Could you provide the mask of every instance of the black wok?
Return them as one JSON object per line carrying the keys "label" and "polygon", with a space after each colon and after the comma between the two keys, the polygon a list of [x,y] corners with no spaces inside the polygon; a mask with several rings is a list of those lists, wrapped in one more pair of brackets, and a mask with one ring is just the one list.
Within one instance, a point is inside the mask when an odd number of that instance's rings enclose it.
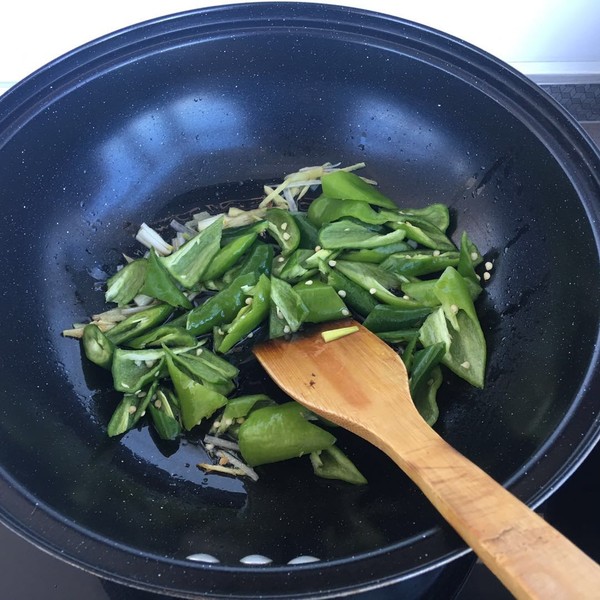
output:
{"label": "black wok", "polygon": [[[347,435],[342,443],[371,481],[360,489],[313,478],[302,463],[264,467],[257,485],[203,473],[194,466],[204,457],[197,443],[157,444],[146,426],[115,440],[106,438],[106,423],[116,399],[107,376],[83,361],[79,346],[59,333],[105,305],[93,278],[115,269],[141,221],[153,223],[210,204],[257,196],[263,184],[308,164],[367,162],[366,173],[402,205],[421,206],[438,200],[451,206],[457,237],[464,228],[495,266],[479,307],[491,351],[486,388],[477,392],[452,379],[445,387],[437,430],[453,445],[532,506],[538,505],[573,471],[599,438],[600,378],[598,366],[600,158],[574,121],[537,87],[498,60],[458,40],[418,25],[358,10],[290,3],[242,5],[196,11],[141,24],[87,45],[44,67],[0,99],[1,253],[3,336],[0,418],[0,516],[7,525],[44,549],[99,575],[142,588],[180,596],[326,596],[406,580],[463,556],[467,549],[412,485],[379,453]],[[245,565],[239,560],[255,553],[270,558],[270,565]],[[211,553],[219,564],[195,563],[186,557],[196,553]],[[320,561],[288,567],[287,562],[303,555]],[[251,372],[251,385],[270,387],[258,371]]]}

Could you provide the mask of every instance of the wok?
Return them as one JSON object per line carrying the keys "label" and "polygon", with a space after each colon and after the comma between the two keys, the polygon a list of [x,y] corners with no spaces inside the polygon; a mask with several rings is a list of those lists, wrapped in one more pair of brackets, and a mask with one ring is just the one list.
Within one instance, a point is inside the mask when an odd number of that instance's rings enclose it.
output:
{"label": "wok", "polygon": [[[445,439],[533,507],[542,502],[580,463],[600,436],[598,351],[600,159],[581,129],[553,100],[505,64],[466,43],[420,25],[363,11],[310,4],[244,4],[184,13],[137,25],[83,46],[34,73],[0,99],[1,239],[3,339],[0,417],[0,513],[2,522],[47,551],[110,580],[173,595],[213,597],[324,597],[411,580],[467,553],[464,545],[401,473],[382,454],[348,435],[341,442],[371,482],[360,489],[313,478],[303,464],[273,465],[262,469],[259,483],[250,484],[197,470],[204,451],[193,439],[172,445],[156,443],[146,426],[115,440],[106,438],[106,424],[116,399],[106,375],[84,361],[78,344],[59,332],[105,306],[94,278],[113,272],[142,221],[159,224],[171,216],[230,200],[256,198],[264,184],[309,164],[366,162],[365,174],[377,180],[382,190],[406,207],[442,201],[452,208],[455,240],[465,228],[495,267],[479,305],[490,351],[486,388],[478,392],[450,379],[444,387],[438,430]],[[247,385],[270,391],[270,383],[259,370],[248,369]],[[257,554],[270,558],[269,565],[245,564],[240,559]],[[186,558],[204,552],[221,561],[211,565]],[[319,561],[291,566],[287,562],[307,555]]]}

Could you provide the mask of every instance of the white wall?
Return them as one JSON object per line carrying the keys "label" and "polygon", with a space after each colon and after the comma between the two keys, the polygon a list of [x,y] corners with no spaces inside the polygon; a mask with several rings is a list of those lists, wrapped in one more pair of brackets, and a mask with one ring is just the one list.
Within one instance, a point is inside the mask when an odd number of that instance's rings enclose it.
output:
{"label": "white wall", "polygon": [[[330,3],[370,9],[410,19],[447,32],[470,42],[512,64],[526,74],[592,74],[600,78],[600,0],[506,0],[494,2],[471,0],[330,0]],[[125,26],[158,16],[199,7],[228,3],[227,0],[107,0],[91,3],[68,0],[10,0],[2,3],[0,10],[0,89],[24,77],[54,58],[86,42]]]}

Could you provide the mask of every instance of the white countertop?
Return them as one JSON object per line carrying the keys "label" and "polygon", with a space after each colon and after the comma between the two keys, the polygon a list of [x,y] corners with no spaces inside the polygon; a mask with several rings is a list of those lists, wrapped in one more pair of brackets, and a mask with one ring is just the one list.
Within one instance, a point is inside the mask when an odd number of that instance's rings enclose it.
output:
{"label": "white countertop", "polygon": [[[597,39],[600,28],[600,2],[592,0],[505,0],[501,3],[486,4],[480,0],[421,0],[417,2],[406,0],[330,0],[330,3],[369,9],[409,19],[439,29],[468,41],[513,65],[527,75],[548,74],[568,76],[591,75],[591,80],[600,80],[600,44]],[[34,0],[23,0],[15,2],[5,2],[0,11],[0,92],[55,58],[87,42],[116,30],[148,19],[201,7],[236,2],[201,0],[106,0],[96,3],[74,3],[70,0],[54,0],[50,2]]]}

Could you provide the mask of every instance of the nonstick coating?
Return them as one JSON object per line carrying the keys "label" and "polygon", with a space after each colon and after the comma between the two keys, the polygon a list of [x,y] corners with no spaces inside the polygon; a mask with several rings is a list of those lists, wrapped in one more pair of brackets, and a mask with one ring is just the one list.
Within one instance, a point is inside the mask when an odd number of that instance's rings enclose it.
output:
{"label": "nonstick coating", "polygon": [[[59,333],[105,306],[94,277],[114,271],[123,251],[135,252],[134,234],[141,222],[160,223],[167,217],[233,199],[245,200],[259,195],[262,185],[309,164],[367,162],[364,172],[403,207],[442,201],[452,208],[454,240],[466,229],[494,267],[479,306],[490,349],[486,388],[480,392],[451,379],[444,389],[438,430],[445,439],[531,505],[537,505],[578,465],[598,437],[598,361],[600,160],[577,125],[543,92],[499,61],[451,37],[414,24],[358,10],[288,3],[243,5],[201,10],[139,25],[87,45],[45,67],[6,94],[0,102],[0,132],[2,331],[0,426],[1,519],[30,540],[73,563],[114,580],[170,594],[320,596],[402,580],[457,558],[466,548],[409,481],[382,454],[348,435],[340,434],[341,442],[371,482],[358,488],[314,478],[307,461],[263,467],[256,485],[202,472],[194,466],[205,456],[197,443],[158,444],[146,425],[116,440],[106,437],[106,424],[117,398],[105,373],[82,360],[79,344]],[[271,557],[271,566],[244,566],[238,561],[251,553]],[[203,551],[220,559],[219,565],[194,564],[185,557]],[[248,368],[249,386],[271,388],[257,368]],[[286,562],[304,554],[322,561],[289,568]]]}

